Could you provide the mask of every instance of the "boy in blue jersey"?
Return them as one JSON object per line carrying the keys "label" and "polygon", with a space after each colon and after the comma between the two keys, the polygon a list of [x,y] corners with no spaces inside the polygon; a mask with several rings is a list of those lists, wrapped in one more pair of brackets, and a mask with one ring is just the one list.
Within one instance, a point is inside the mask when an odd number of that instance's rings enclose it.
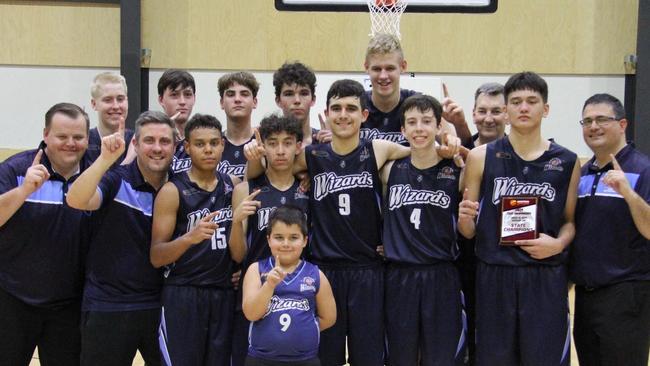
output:
{"label": "boy in blue jersey", "polygon": [[[458,226],[461,234],[467,238],[476,237],[477,272],[476,293],[476,365],[516,365],[525,364],[568,365],[570,360],[569,351],[570,342],[567,293],[567,247],[573,238],[575,229],[573,221],[579,172],[579,165],[575,154],[541,136],[541,123],[549,109],[547,102],[548,89],[545,81],[535,73],[523,72],[510,77],[505,86],[506,108],[511,125],[509,136],[471,150],[465,172],[465,188],[459,210]],[[502,229],[517,229],[516,225],[506,226],[501,206],[519,200],[530,203],[537,200],[537,220],[529,220],[529,226],[536,228],[537,237],[533,239],[521,239],[505,245],[509,236]]]}
{"label": "boy in blue jersey", "polygon": [[246,164],[246,159],[243,153],[244,145],[253,138],[252,119],[252,112],[257,106],[257,94],[259,90],[259,83],[251,72],[234,72],[222,76],[218,81],[218,86],[221,107],[226,115],[226,129],[223,136],[224,148],[218,170],[226,174],[242,178]]}
{"label": "boy in blue jersey", "polygon": [[227,245],[232,218],[232,190],[239,179],[216,171],[223,149],[221,125],[214,116],[195,114],[185,126],[185,149],[193,161],[189,170],[175,175],[161,190],[155,202],[151,246],[151,263],[156,267],[166,266],[162,300],[163,309],[160,327],[160,345],[166,365],[228,365],[230,361],[232,319],[234,300],[231,278],[233,260],[241,263],[246,247]]}
{"label": "boy in blue jersey", "polygon": [[[256,132],[256,139],[263,142],[265,147],[268,166],[263,176],[238,184],[233,193],[233,206],[235,210],[233,216],[233,224],[229,240],[232,245],[241,245],[247,248],[242,270],[244,273],[249,265],[269,256],[270,252],[266,237],[270,214],[275,208],[285,204],[291,204],[306,212],[308,208],[308,196],[300,188],[300,181],[294,178],[292,170],[296,155],[300,152],[303,131],[298,121],[290,117],[281,117],[272,115],[262,120],[259,128]],[[233,365],[243,365],[248,347],[248,333],[249,323],[241,312],[241,297],[236,306],[233,342]]]}
{"label": "boy in blue jersey", "polygon": [[[325,365],[341,365],[345,363],[346,341],[351,365],[383,365],[384,357],[383,267],[382,259],[377,250],[381,243],[381,219],[380,215],[381,193],[381,183],[377,172],[387,161],[405,157],[410,153],[408,148],[382,139],[366,140],[360,138],[359,131],[361,124],[368,116],[363,97],[364,90],[361,84],[352,80],[339,80],[332,84],[327,94],[326,111],[327,122],[332,132],[332,141],[327,144],[310,145],[297,157],[294,171],[308,170],[311,179],[310,212],[316,214],[312,216],[310,241],[311,259],[320,266],[331,282],[335,297],[340,321],[322,335],[320,347],[320,360]],[[261,160],[266,152],[255,140],[245,146],[248,161],[248,178],[259,176],[263,171]],[[459,143],[456,138],[450,145]],[[456,152],[450,151],[451,157]]]}
{"label": "boy in blue jersey", "polygon": [[189,169],[191,164],[191,160],[184,149],[184,128],[191,115],[196,99],[196,88],[193,76],[188,72],[184,70],[174,69],[168,69],[162,75],[159,80],[157,85],[158,95],[158,101],[164,111],[173,121],[176,127],[178,141],[176,143],[176,148],[173,161],[170,169],[172,173],[177,173]]}
{"label": "boy in blue jersey", "polygon": [[36,346],[42,364],[61,365],[79,365],[80,339],[79,326],[81,293],[83,282],[83,270],[87,240],[82,234],[82,230],[87,224],[84,213],[65,204],[65,195],[69,186],[85,167],[82,157],[87,149],[89,123],[87,114],[77,105],[59,102],[46,112],[43,139],[39,147],[13,155],[0,164],[0,275],[0,357],[5,365],[29,365]]}
{"label": "boy in blue jersey", "polygon": [[625,109],[618,99],[608,94],[595,94],[584,103],[581,122],[585,142],[595,154],[582,168],[576,211],[576,236],[573,242],[569,266],[571,279],[576,283],[574,335],[576,348],[580,363],[586,365],[647,365],[650,346],[650,204],[650,158],[626,142],[626,128]]}
{"label": "boy in blue jersey", "polygon": [[243,288],[243,310],[249,320],[253,322],[250,328],[250,345],[245,365],[252,366],[273,366],[277,365],[298,366],[320,366],[318,355],[319,333],[333,325],[336,320],[336,307],[330,285],[326,277],[315,265],[301,259],[303,249],[307,243],[307,223],[303,210],[292,206],[280,206],[271,213],[267,230],[267,241],[272,255],[251,264],[245,276]]}
{"label": "boy in blue jersey", "polygon": [[120,120],[118,132],[102,138],[102,150],[100,156],[71,186],[67,196],[68,205],[80,209],[92,211],[92,234],[86,267],[86,278],[82,308],[84,312],[81,325],[82,339],[81,365],[130,365],[138,349],[148,365],[160,365],[160,353],[157,344],[157,328],[160,317],[160,292],[162,281],[162,273],[151,265],[148,259],[148,244],[151,240],[152,206],[156,193],[167,179],[167,173],[172,159],[175,139],[173,122],[163,113],[150,111],[142,113],[137,119],[133,143],[137,154],[136,160],[128,164],[109,170],[125,150],[127,144],[124,138],[124,120]]}
{"label": "boy in blue jersey", "polygon": [[385,192],[383,236],[384,254],[388,262],[385,279],[385,300],[388,364],[392,366],[405,365],[461,365],[465,363],[466,353],[465,320],[459,274],[453,262],[458,257],[459,251],[456,241],[456,213],[459,200],[459,181],[461,172],[452,159],[442,159],[434,149],[435,139],[440,123],[442,107],[435,98],[424,95],[415,95],[406,99],[401,107],[402,131],[411,148],[411,156],[387,163],[380,173]]}

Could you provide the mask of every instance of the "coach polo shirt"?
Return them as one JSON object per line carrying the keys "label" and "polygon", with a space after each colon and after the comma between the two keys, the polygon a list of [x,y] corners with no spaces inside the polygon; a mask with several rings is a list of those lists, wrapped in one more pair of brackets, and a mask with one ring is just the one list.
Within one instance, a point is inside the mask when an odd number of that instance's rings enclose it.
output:
{"label": "coach polo shirt", "polygon": [[[601,181],[606,172],[613,168],[611,163],[601,168],[594,164],[596,158],[592,159],[582,167],[576,210],[576,235],[570,249],[570,275],[575,284],[590,287],[599,287],[627,281],[650,280],[650,241],[642,236],[636,228],[628,206],[624,198]],[[631,186],[646,202],[650,201],[650,159],[645,155],[637,151],[628,144],[616,156]]]}
{"label": "coach polo shirt", "polygon": [[92,214],[92,236],[88,255],[82,311],[122,311],[152,309],[160,306],[160,293],[162,282],[162,271],[151,266],[149,253],[152,227],[152,209],[156,190],[143,179],[136,160],[129,164],[117,167],[107,172],[99,183],[98,190],[102,198],[101,208]]}
{"label": "coach polo shirt", "polygon": [[[48,169],[50,177],[38,190],[31,194],[17,211],[0,229],[0,288],[24,302],[38,307],[55,308],[72,303],[80,298],[83,281],[83,262],[86,242],[83,238],[83,229],[88,218],[82,211],[71,208],[66,204],[65,196],[71,183],[77,178],[78,174],[67,180],[53,170],[47,155],[43,154],[40,162]],[[38,150],[47,147],[42,141],[38,149],[26,151],[14,155],[0,164],[0,195],[22,185],[25,178],[25,173],[32,163]]]}

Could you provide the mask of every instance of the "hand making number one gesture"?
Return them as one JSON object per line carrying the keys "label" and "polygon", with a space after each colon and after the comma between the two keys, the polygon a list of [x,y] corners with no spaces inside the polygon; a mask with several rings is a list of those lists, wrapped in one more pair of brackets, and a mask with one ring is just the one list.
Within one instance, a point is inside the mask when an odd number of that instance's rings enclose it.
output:
{"label": "hand making number one gesture", "polygon": [[102,137],[101,154],[99,156],[111,163],[116,162],[124,152],[126,148],[125,137],[125,121],[124,117],[121,117],[119,123],[118,131],[110,135]]}
{"label": "hand making number one gesture", "polygon": [[251,141],[244,145],[244,152],[246,159],[250,161],[255,160],[259,160],[265,156],[265,149],[258,129],[256,127],[254,130],[255,139],[251,140]]}
{"label": "hand making number one gesture", "polygon": [[30,167],[27,169],[23,183],[23,187],[27,188],[30,194],[37,190],[49,179],[50,175],[47,169],[44,165],[40,163],[43,153],[43,149],[39,149]]}

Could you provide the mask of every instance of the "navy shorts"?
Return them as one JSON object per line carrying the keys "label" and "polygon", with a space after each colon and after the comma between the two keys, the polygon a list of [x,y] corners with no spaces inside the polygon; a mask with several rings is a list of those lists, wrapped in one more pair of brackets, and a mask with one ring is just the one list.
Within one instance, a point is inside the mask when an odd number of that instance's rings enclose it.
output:
{"label": "navy shorts", "polygon": [[462,305],[463,299],[458,271],[453,263],[442,263],[433,265],[409,265],[389,264],[386,271],[386,300],[385,304],[388,353],[388,364],[392,366],[433,365],[464,365],[467,357],[466,338],[466,320]]}
{"label": "navy shorts", "polygon": [[476,289],[476,365],[492,366],[525,365],[570,365],[570,342],[567,271],[565,266],[503,266],[487,264],[479,261],[477,266]]}
{"label": "navy shorts", "polygon": [[321,333],[319,356],[322,366],[342,365],[346,363],[346,337],[350,366],[380,366],[384,364],[384,328],[383,324],[384,278],[383,267],[379,265],[368,268],[345,267],[341,268],[329,267],[318,265],[328,279],[332,287],[337,309],[337,319],[335,325]]}
{"label": "navy shorts", "polygon": [[185,365],[191,366],[202,365],[229,366],[230,362],[232,324],[234,309],[234,293],[232,289],[209,288],[188,286],[164,286],[162,293],[162,310],[159,337],[160,346],[164,361],[168,365],[180,366]]}

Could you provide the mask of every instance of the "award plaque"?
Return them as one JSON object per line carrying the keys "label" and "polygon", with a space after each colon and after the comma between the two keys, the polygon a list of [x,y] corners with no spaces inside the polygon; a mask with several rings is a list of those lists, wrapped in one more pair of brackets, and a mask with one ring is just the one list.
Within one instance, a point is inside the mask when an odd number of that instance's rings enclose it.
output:
{"label": "award plaque", "polygon": [[537,217],[539,197],[506,196],[501,198],[501,214],[500,245],[514,245],[516,240],[536,239],[538,237],[537,226]]}

